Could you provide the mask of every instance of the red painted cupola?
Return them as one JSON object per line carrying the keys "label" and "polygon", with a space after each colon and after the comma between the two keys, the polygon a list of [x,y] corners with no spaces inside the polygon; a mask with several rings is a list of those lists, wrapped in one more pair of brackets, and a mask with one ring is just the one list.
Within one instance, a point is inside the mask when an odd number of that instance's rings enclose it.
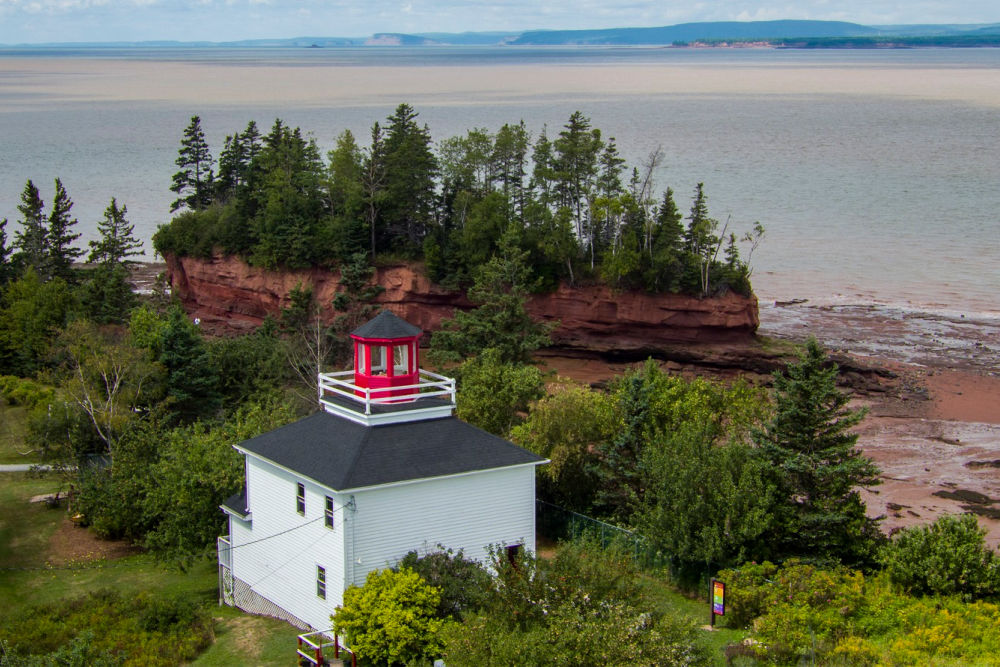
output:
{"label": "red painted cupola", "polygon": [[354,343],[354,369],[355,383],[359,388],[373,390],[369,393],[373,398],[407,400],[416,397],[419,380],[418,340],[422,333],[421,329],[403,320],[388,310],[383,310],[373,319],[353,331],[350,335]]}
{"label": "red painted cupola", "polygon": [[419,367],[418,342],[423,331],[388,311],[384,311],[349,335],[354,343],[354,369],[318,374],[318,389],[320,406],[324,411],[367,426],[450,417],[455,409],[455,380]]}

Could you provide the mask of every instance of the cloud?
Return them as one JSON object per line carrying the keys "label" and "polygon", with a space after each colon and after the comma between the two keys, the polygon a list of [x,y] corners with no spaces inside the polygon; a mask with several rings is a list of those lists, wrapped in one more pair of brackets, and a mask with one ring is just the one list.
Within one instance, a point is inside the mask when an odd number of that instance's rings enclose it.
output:
{"label": "cloud", "polygon": [[314,35],[362,37],[378,32],[452,32],[498,30],[511,32],[535,29],[578,29],[635,26],[657,26],[700,21],[798,19],[840,20],[871,24],[898,23],[975,23],[1000,21],[1000,11],[995,0],[866,0],[697,0],[688,3],[677,0],[4,0],[2,0],[0,0],[0,43],[40,41],[136,41],[146,39],[181,39],[222,41],[245,38]]}

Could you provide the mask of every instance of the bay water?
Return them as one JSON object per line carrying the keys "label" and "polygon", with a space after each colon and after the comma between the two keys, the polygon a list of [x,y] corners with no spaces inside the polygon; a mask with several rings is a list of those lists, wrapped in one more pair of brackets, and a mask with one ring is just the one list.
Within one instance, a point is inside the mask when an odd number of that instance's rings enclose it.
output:
{"label": "bay water", "polygon": [[[696,184],[704,181],[711,214],[738,234],[759,220],[768,232],[752,258],[754,287],[762,303],[762,328],[782,334],[803,326],[804,314],[842,310],[905,321],[934,340],[942,340],[942,321],[965,343],[945,347],[943,354],[961,354],[973,341],[986,350],[986,371],[1000,352],[1000,49],[827,50],[441,47],[437,48],[271,49],[0,49],[0,217],[10,218],[7,234],[12,237],[20,192],[30,177],[50,201],[54,177],[60,177],[74,201],[84,242],[96,236],[96,224],[112,196],[125,204],[151,258],[150,236],[169,217],[170,184],[181,133],[192,115],[198,114],[216,156],[225,135],[240,131],[253,118],[264,133],[276,117],[313,135],[324,152],[346,128],[365,145],[372,123],[386,118],[400,101],[413,105],[437,141],[479,126],[492,131],[523,119],[534,137],[545,127],[552,138],[573,111],[580,110],[636,165],[659,146],[666,156],[655,177],[659,191],[670,186],[684,211]],[[897,352],[913,344],[902,337],[894,341]],[[804,298],[797,311],[780,304]]]}

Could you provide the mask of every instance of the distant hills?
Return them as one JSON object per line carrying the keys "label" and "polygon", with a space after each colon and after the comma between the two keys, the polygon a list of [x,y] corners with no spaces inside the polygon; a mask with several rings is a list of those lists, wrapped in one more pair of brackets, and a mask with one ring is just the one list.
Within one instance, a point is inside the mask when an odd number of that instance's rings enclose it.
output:
{"label": "distant hills", "polygon": [[735,21],[688,23],[659,27],[615,28],[592,30],[556,30],[512,32],[417,33],[378,33],[368,37],[301,37],[282,39],[261,39],[214,43],[158,41],[154,42],[46,44],[23,45],[32,47],[85,46],[121,47],[138,46],[154,47],[187,46],[318,48],[367,46],[475,46],[498,45],[523,46],[722,46],[757,45],[792,48],[873,48],[917,46],[1000,46],[1000,23],[963,25],[931,24],[869,26],[854,23],[834,21],[778,20],[739,22]]}

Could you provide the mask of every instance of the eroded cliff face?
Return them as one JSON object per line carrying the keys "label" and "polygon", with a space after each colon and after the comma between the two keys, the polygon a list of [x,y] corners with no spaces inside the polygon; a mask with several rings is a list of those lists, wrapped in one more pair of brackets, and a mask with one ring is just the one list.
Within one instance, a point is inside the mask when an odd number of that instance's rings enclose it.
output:
{"label": "eroded cliff face", "polygon": [[[640,292],[616,292],[604,286],[574,288],[563,285],[555,293],[532,296],[527,306],[533,317],[545,321],[560,321],[551,338],[561,348],[604,353],[642,354],[676,344],[736,342],[751,338],[759,324],[756,298],[731,294],[711,299]],[[247,265],[235,257],[215,256],[209,259],[167,257],[167,273],[173,291],[191,315],[200,319],[202,327],[215,334],[253,329],[269,315],[276,317],[289,303],[288,294],[298,285],[311,286],[320,304],[329,304],[339,290],[339,273],[324,270],[270,271]],[[374,279],[385,289],[376,301],[429,333],[439,328],[442,319],[451,317],[455,309],[473,307],[463,294],[433,284],[413,266],[402,264],[378,268]]]}

